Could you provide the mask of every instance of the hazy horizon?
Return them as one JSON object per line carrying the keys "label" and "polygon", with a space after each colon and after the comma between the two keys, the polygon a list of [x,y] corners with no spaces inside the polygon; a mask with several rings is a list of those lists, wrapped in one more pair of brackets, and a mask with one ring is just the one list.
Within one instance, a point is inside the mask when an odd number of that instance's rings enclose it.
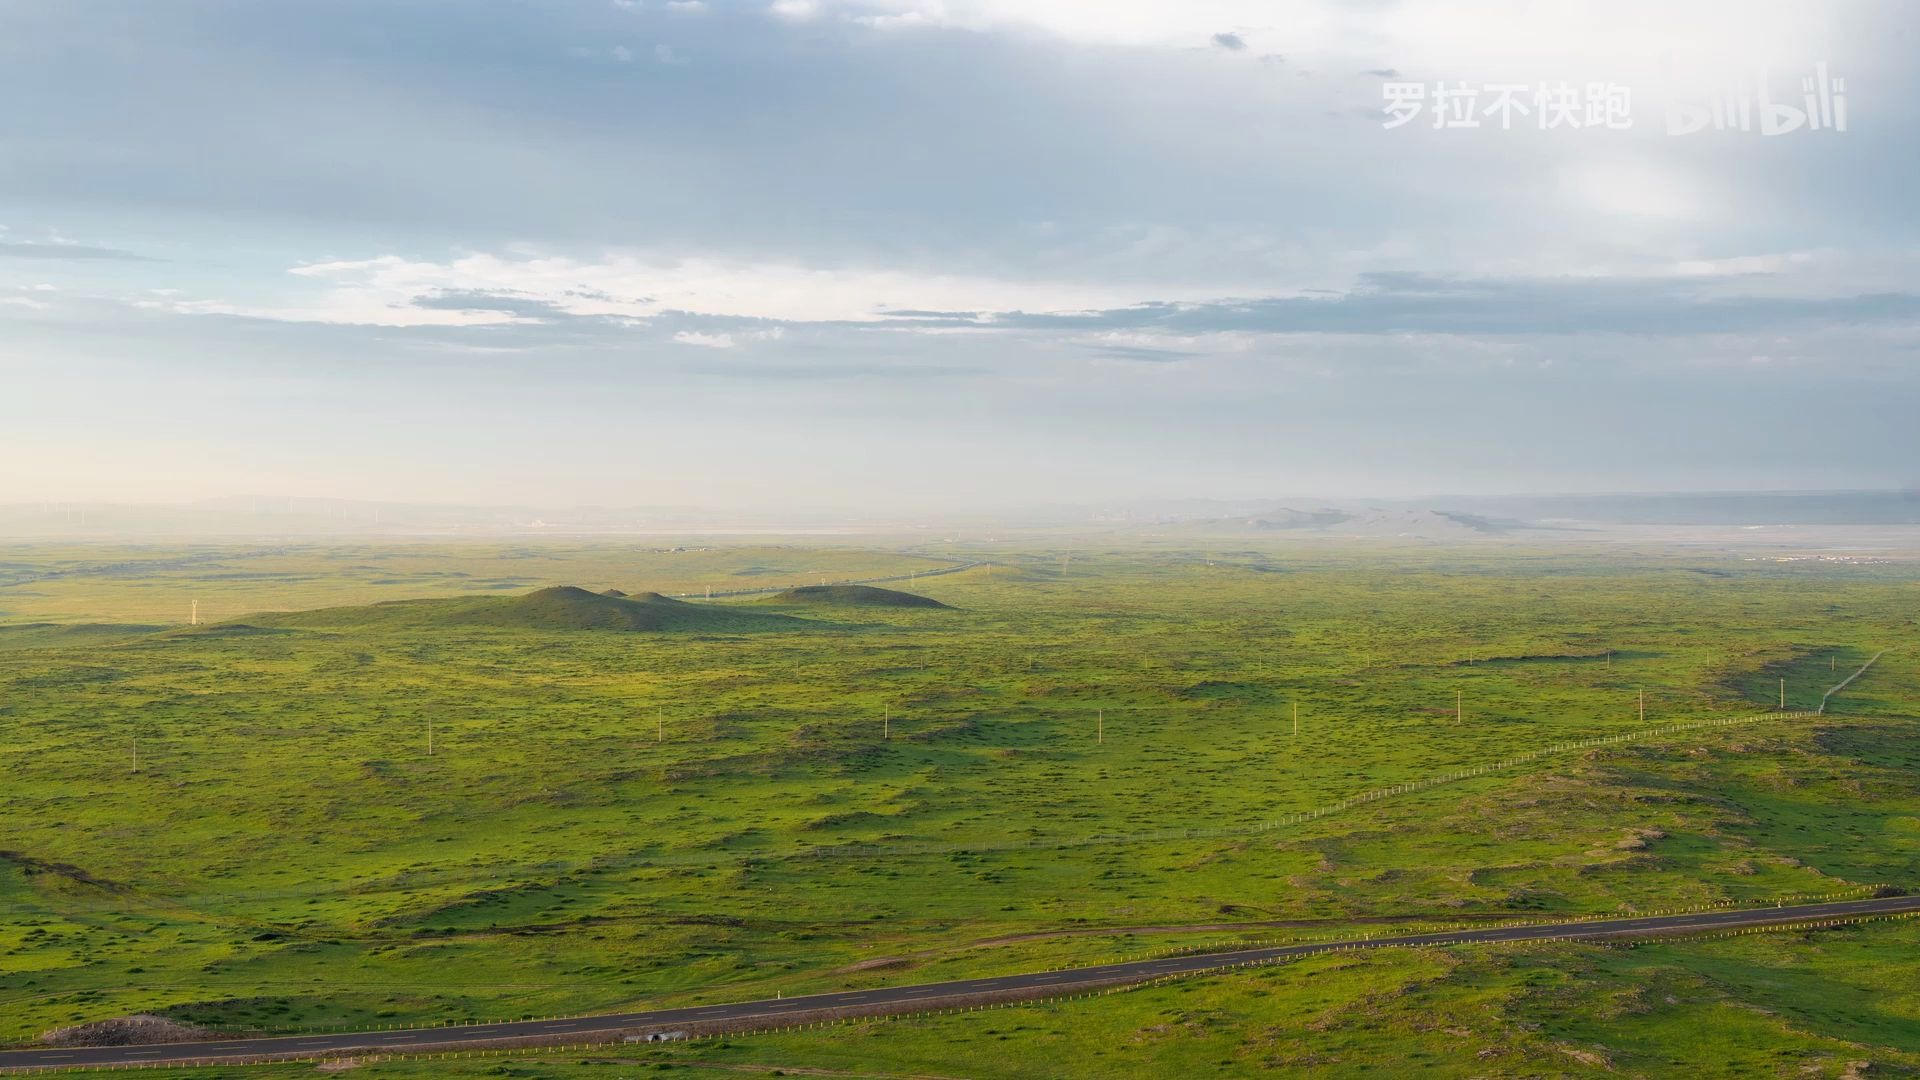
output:
{"label": "hazy horizon", "polygon": [[927,535],[1031,535],[1034,531],[1095,529],[1149,535],[1164,533],[1437,540],[1522,537],[1555,543],[1602,539],[1634,526],[1674,530],[1663,542],[1684,542],[1687,529],[1813,528],[1795,542],[1888,550],[1909,548],[1920,521],[1920,492],[1879,490],[1814,492],[1568,493],[1484,495],[1454,494],[1404,498],[1349,496],[1257,496],[1238,499],[1171,497],[987,506],[904,507],[879,498],[865,505],[817,505],[801,508],[773,505],[455,504],[283,496],[239,496],[183,502],[60,502],[0,503],[0,536],[107,540],[153,538],[214,540],[224,537],[579,537],[812,534],[869,535],[930,530]]}
{"label": "hazy horizon", "polygon": [[[1229,505],[1334,505],[1443,503],[1449,500],[1470,501],[1585,499],[1638,499],[1799,498],[1841,496],[1871,496],[1910,500],[1920,499],[1920,489],[1905,487],[1838,487],[1795,489],[1714,489],[1466,490],[1429,490],[1401,493],[1303,491],[1205,496],[1162,491],[1144,491],[1097,499],[1055,499],[961,504],[963,510],[1007,511],[1043,507],[1141,506],[1162,504]],[[263,491],[216,494],[192,498],[142,498],[108,499],[66,497],[0,500],[0,507],[18,508],[95,506],[173,507],[252,504],[251,510],[282,513],[302,504],[319,504],[459,509],[704,510],[738,511],[764,506],[780,511],[797,508],[779,503],[658,503],[519,500],[482,502],[430,498],[373,498],[360,495],[302,494]],[[831,513],[864,509],[867,505],[857,500],[805,507]]]}

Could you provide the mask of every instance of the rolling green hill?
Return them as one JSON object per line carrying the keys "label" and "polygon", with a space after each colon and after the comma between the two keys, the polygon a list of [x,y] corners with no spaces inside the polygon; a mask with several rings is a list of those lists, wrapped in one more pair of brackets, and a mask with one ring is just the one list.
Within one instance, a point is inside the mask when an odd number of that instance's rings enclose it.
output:
{"label": "rolling green hill", "polygon": [[950,609],[950,606],[928,597],[900,591],[864,585],[824,585],[796,587],[764,598],[758,602],[770,604],[802,604],[844,607],[902,607]]}
{"label": "rolling green hill", "polygon": [[249,622],[261,626],[321,629],[361,626],[393,628],[482,627],[537,630],[739,632],[804,628],[814,624],[791,616],[712,605],[689,603],[651,592],[622,596],[597,593],[573,586],[553,586],[519,596],[412,600],[250,617]]}

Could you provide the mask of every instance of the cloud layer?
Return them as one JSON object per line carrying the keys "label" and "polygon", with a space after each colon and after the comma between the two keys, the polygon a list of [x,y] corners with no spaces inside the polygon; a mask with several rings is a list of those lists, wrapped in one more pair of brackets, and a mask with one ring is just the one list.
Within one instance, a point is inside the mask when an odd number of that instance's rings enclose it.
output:
{"label": "cloud layer", "polygon": [[[1917,479],[1908,416],[1920,407],[1920,230],[1904,186],[1920,156],[1913,76],[1900,49],[1920,18],[1892,5],[1561,5],[832,0],[731,3],[559,0],[466,9],[387,3],[20,6],[0,14],[0,86],[28,104],[2,129],[0,252],[0,450],[54,464],[0,480],[0,498],[192,496],[257,490],[475,500],[987,503],[1144,494],[1876,485]],[[1626,85],[1635,102],[1631,129],[1383,128],[1383,82]],[[1848,79],[1849,131],[1665,135],[1665,107],[1758,78],[1792,93],[1818,62]],[[928,456],[955,463],[940,491],[924,484]],[[644,416],[645,438],[622,437],[625,416]]]}

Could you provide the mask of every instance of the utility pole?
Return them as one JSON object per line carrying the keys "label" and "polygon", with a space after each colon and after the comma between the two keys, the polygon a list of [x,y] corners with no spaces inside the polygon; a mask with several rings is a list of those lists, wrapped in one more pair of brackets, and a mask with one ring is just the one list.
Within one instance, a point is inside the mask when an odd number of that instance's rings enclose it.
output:
{"label": "utility pole", "polygon": [[1784,677],[1780,677],[1779,708],[1785,710],[1785,700]]}
{"label": "utility pole", "polygon": [[191,601],[190,618],[190,625],[198,625],[197,603],[197,599]]}
{"label": "utility pole", "polygon": [[656,717],[657,725],[657,744],[664,741],[664,709],[658,709]]}
{"label": "utility pole", "polygon": [[1609,648],[1606,653],[1606,665],[1607,669],[1611,670],[1611,658],[1612,652]]}
{"label": "utility pole", "polygon": [[1456,723],[1463,722],[1463,690],[1456,689]]}
{"label": "utility pole", "polygon": [[1097,711],[1097,743],[1103,744],[1104,740],[1104,709],[1102,708]]}
{"label": "utility pole", "polygon": [[1644,688],[1639,689],[1639,721],[1645,722],[1645,699]]}
{"label": "utility pole", "polygon": [[883,705],[883,738],[890,740],[890,705]]}
{"label": "utility pole", "polygon": [[1292,704],[1293,736],[1297,737],[1299,734],[1299,705],[1296,699]]}

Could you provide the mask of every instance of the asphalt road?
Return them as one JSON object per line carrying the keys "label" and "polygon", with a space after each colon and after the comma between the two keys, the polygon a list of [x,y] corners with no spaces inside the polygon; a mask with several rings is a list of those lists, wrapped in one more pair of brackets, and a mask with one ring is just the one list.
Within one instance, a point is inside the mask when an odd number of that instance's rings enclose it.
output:
{"label": "asphalt road", "polygon": [[1683,934],[1920,911],[1920,895],[1781,907],[1391,936],[1338,943],[1258,948],[1016,975],[654,1011],[502,1023],[140,1046],[0,1051],[0,1069],[208,1062],[285,1057],[476,1048],[524,1041],[607,1043],[627,1036],[737,1023],[745,1027],[777,1023],[783,1017],[837,1010],[879,1013],[936,1008],[1005,993],[1054,994],[1328,952],[1370,948]]}

